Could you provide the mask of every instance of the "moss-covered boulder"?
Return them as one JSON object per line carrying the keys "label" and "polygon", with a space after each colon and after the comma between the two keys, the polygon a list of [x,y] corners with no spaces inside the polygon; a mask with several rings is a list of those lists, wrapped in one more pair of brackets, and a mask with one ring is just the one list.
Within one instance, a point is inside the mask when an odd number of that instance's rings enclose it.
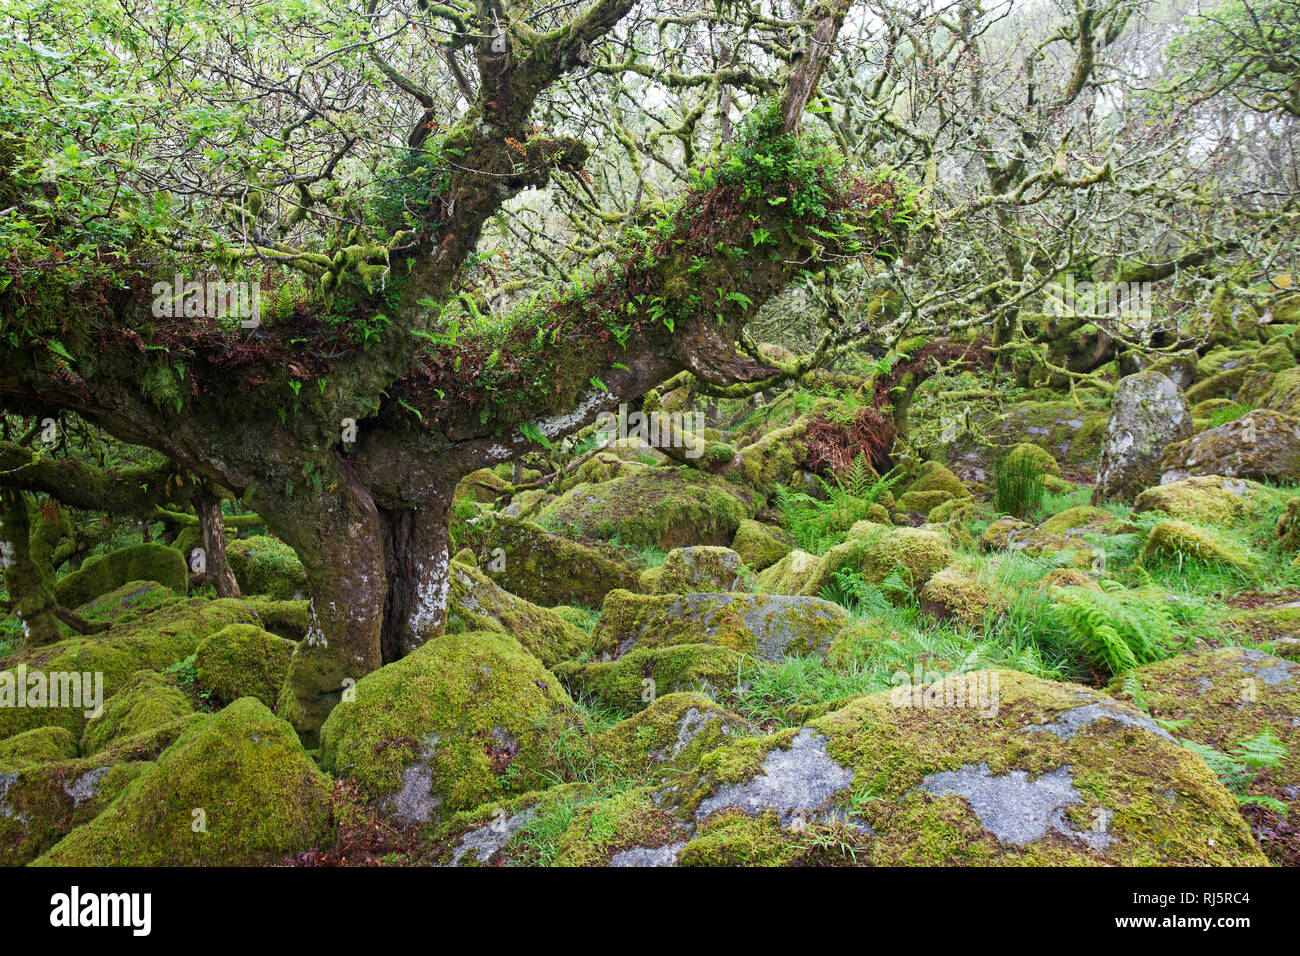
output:
{"label": "moss-covered boulder", "polygon": [[511,635],[544,664],[548,666],[580,656],[590,648],[590,641],[586,634],[555,610],[533,604],[502,589],[482,571],[453,561],[450,565],[450,587],[446,631],[451,634],[489,630]]}
{"label": "moss-covered boulder", "polygon": [[56,596],[60,604],[70,608],[77,608],[100,596],[116,590],[129,583],[144,581],[151,581],[182,594],[188,589],[188,570],[185,560],[178,551],[158,543],[144,543],[87,559],[80,569],[59,579],[55,586]]}
{"label": "moss-covered boulder", "polygon": [[692,545],[728,545],[742,520],[754,516],[756,501],[753,492],[716,476],[687,467],[675,468],[648,468],[626,473],[599,485],[579,485],[544,507],[537,518],[544,525],[569,536],[608,540],[617,538],[624,545],[657,547],[663,550]]}
{"label": "moss-covered boulder", "polygon": [[83,617],[96,622],[121,623],[135,619],[163,605],[180,599],[172,589],[152,581],[139,580],[128,582],[120,587],[99,596],[74,609]]}
{"label": "moss-covered boulder", "polygon": [[222,629],[203,639],[196,648],[196,688],[218,706],[224,706],[243,697],[253,697],[274,708],[295,647],[293,642],[277,636],[255,625],[237,624]]}
{"label": "moss-covered boulder", "polygon": [[[1142,706],[1155,718],[1170,722],[1178,736],[1227,755],[1268,728],[1290,752],[1277,767],[1262,769],[1249,781],[1242,781],[1247,793],[1272,797],[1289,806],[1289,820],[1300,812],[1300,663],[1284,660],[1253,649],[1228,647],[1184,654],[1134,670],[1128,683],[1118,678],[1110,689],[1120,695],[1125,686],[1140,688]],[[1266,851],[1275,849],[1267,840],[1263,843]]]}
{"label": "moss-covered boulder", "polygon": [[94,819],[133,781],[152,765],[142,762],[117,762],[111,758],[103,756],[14,765],[0,761],[0,866],[23,865],[37,858],[73,829]]}
{"label": "moss-covered boulder", "polygon": [[86,755],[98,754],[114,744],[148,732],[193,713],[193,707],[185,694],[162,675],[153,671],[140,671],[130,677],[125,685],[108,699],[100,716],[88,720],[81,736],[80,751]]}
{"label": "moss-covered boulder", "polygon": [[555,742],[580,737],[581,723],[573,703],[558,681],[516,640],[500,632],[477,632],[436,637],[413,653],[362,678],[355,687],[355,699],[338,703],[321,729],[321,765],[336,776],[353,778],[363,793],[397,819],[410,824],[436,821],[449,812],[473,808],[487,801],[550,785],[566,771]]}
{"label": "moss-covered boulder", "polygon": [[570,662],[558,665],[553,670],[574,697],[597,701],[621,713],[636,713],[660,696],[681,693],[700,693],[716,701],[728,699],[734,691],[743,652],[714,644],[679,644],[662,647],[634,647],[614,661]]}
{"label": "moss-covered boulder", "polygon": [[758,590],[764,593],[779,594],[803,594],[805,586],[817,575],[823,559],[799,549],[794,549],[758,575]]}
{"label": "moss-covered boulder", "polygon": [[681,594],[697,592],[739,591],[744,589],[743,561],[735,551],[724,547],[699,546],[674,549],[667,554],[661,566],[641,574],[642,590],[656,594]]}
{"label": "moss-covered boulder", "polygon": [[955,619],[965,623],[978,623],[991,613],[1003,610],[1010,604],[1010,597],[991,580],[986,563],[971,560],[959,560],[936,572],[919,591],[921,609],[928,614],[941,620]]}
{"label": "moss-covered boulder", "polygon": [[646,778],[660,775],[663,771],[694,768],[700,757],[728,740],[760,733],[755,726],[724,709],[708,698],[698,693],[673,693],[656,698],[643,711],[616,724],[596,737],[594,743],[603,763],[618,773]]}
{"label": "moss-covered boulder", "polygon": [[1169,444],[1189,438],[1192,434],[1192,418],[1187,398],[1173,381],[1158,372],[1145,372],[1123,378],[1117,385],[1102,447],[1092,498],[1094,504],[1112,501],[1130,502],[1144,489],[1158,482],[1163,454]]}
{"label": "moss-covered boulder", "polygon": [[1300,497],[1293,497],[1287,501],[1285,513],[1278,520],[1275,531],[1280,549],[1290,553],[1300,553]]}
{"label": "moss-covered boulder", "polygon": [[554,533],[532,522],[502,515],[485,514],[456,528],[457,540],[476,554],[478,566],[505,591],[546,608],[565,603],[597,607],[609,591],[618,588],[637,589],[637,572],[631,566],[599,550]]}
{"label": "moss-covered boulder", "polygon": [[1217,476],[1204,476],[1160,485],[1144,491],[1134,503],[1134,512],[1161,511],[1173,517],[1195,522],[1233,525],[1253,520],[1261,510],[1288,499],[1287,493],[1250,480]]}
{"label": "moss-covered boulder", "polygon": [[787,655],[823,654],[836,632],[847,622],[847,612],[840,606],[814,597],[764,594],[702,593],[679,595],[641,595],[616,590],[606,597],[593,638],[597,650],[617,658],[634,647],[649,648],[681,644],[705,643],[734,648],[766,660],[777,660]]}
{"label": "moss-covered boulder", "polygon": [[1300,368],[1292,368],[1277,373],[1270,378],[1260,380],[1258,389],[1251,392],[1247,397],[1260,407],[1269,409],[1300,418]]}
{"label": "moss-covered boulder", "polygon": [[1015,518],[1007,516],[994,521],[984,532],[979,541],[979,550],[983,552],[1017,551],[1032,557],[1041,557],[1055,555],[1065,555],[1064,560],[1081,567],[1092,564],[1092,549],[1081,541],[1034,526]]}
{"label": "moss-covered boulder", "polygon": [[900,527],[865,541],[860,557],[860,571],[867,584],[880,584],[896,574],[909,589],[918,590],[938,571],[951,563],[954,557],[948,538],[938,531],[922,528]]}
{"label": "moss-covered boulder", "polygon": [[992,462],[1000,459],[1004,451],[1024,442],[1035,444],[1050,452],[1061,465],[1072,467],[1095,467],[1110,413],[1109,404],[1087,402],[1081,405],[1069,401],[1031,400],[1017,403],[977,417],[975,432],[988,436],[989,446],[974,445],[969,441],[959,441],[951,447],[949,459],[955,470],[963,472],[974,467],[981,474],[990,474]]}
{"label": "moss-covered boulder", "polygon": [[731,547],[741,558],[745,565],[757,573],[771,566],[793,550],[794,541],[784,529],[751,519],[746,519],[741,522],[731,543]]}
{"label": "moss-covered boulder", "polygon": [[1104,509],[1087,506],[1081,506],[1064,510],[1046,519],[1037,526],[1045,532],[1066,537],[1078,537],[1088,534],[1106,534],[1114,532],[1121,522],[1117,515]]}
{"label": "moss-covered boulder", "polygon": [[1257,409],[1237,419],[1169,446],[1165,451],[1162,463],[1163,482],[1180,481],[1193,476],[1220,476],[1292,483],[1300,481],[1300,419],[1274,411]]}
{"label": "moss-covered boulder", "polygon": [[266,595],[278,600],[300,600],[305,598],[309,590],[306,572],[297,556],[287,544],[273,537],[262,535],[241,539],[227,541],[226,551],[228,562],[240,588],[241,594]]}
{"label": "moss-covered boulder", "polygon": [[273,715],[259,700],[244,698],[192,726],[92,821],[75,829],[36,862],[54,866],[157,865],[255,865],[275,861],[317,844],[329,823],[331,783],[302,748],[291,725]]}
{"label": "moss-covered boulder", "polygon": [[653,795],[656,806],[671,813],[680,833],[664,862],[682,865],[780,865],[853,862],[864,865],[1261,865],[1265,861],[1231,798],[1203,761],[1137,709],[1082,686],[1044,681],[1015,671],[964,674],[929,686],[868,695],[799,728],[728,742],[702,756],[698,769]]}
{"label": "moss-covered boulder", "polygon": [[75,758],[79,752],[76,738],[64,727],[48,726],[34,729],[0,741],[0,767],[11,768]]}
{"label": "moss-covered boulder", "polygon": [[491,469],[484,468],[471,473],[463,478],[457,485],[453,494],[453,499],[456,503],[467,501],[483,503],[490,503],[495,501],[497,497],[513,489],[511,483]]}
{"label": "moss-covered boulder", "polygon": [[1240,547],[1229,541],[1217,531],[1180,520],[1167,520],[1159,523],[1151,528],[1139,556],[1140,561],[1171,560],[1179,562],[1194,562],[1206,565],[1227,565],[1250,577],[1255,574],[1253,557]]}
{"label": "moss-covered boulder", "polygon": [[[165,605],[137,619],[95,636],[78,637],[14,654],[4,660],[4,669],[0,671],[0,700],[6,686],[17,686],[17,669],[24,666],[30,683],[33,674],[103,674],[103,702],[119,691],[138,670],[161,670],[192,655],[201,639],[233,623],[256,623],[256,615],[243,601],[228,599],[210,600],[193,598]],[[85,706],[35,707],[18,708],[0,705],[0,740],[36,726],[54,725],[64,727],[79,737],[87,719]]]}

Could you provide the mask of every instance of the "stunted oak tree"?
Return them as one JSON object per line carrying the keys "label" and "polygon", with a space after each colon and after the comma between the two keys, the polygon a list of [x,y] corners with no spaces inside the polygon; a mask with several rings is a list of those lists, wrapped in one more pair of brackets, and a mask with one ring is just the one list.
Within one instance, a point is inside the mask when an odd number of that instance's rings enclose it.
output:
{"label": "stunted oak tree", "polygon": [[[736,343],[755,310],[799,275],[863,256],[894,256],[912,200],[891,178],[854,172],[800,123],[847,12],[848,2],[684,5],[644,22],[637,0],[601,0],[545,7],[501,1],[393,3],[66,2],[26,0],[7,6],[0,32],[0,260],[0,403],[19,415],[66,409],[248,500],[303,561],[311,584],[311,622],[281,694],[280,712],[310,738],[351,680],[409,652],[442,630],[449,586],[448,508],[458,478],[566,435],[684,369],[717,386],[768,378],[782,371]],[[474,292],[485,223],[519,195],[561,180],[587,186],[586,110],[604,116],[610,107],[589,93],[596,78],[646,70],[639,32],[715,24],[740,37],[702,78],[674,74],[679,89],[734,83],[748,110],[731,132],[731,93],[722,114],[732,141],[700,158],[683,194],[616,220],[609,250],[592,273],[494,314]],[[254,282],[266,304],[259,315],[215,315],[200,300],[214,282]],[[768,100],[742,93],[769,86]]]}

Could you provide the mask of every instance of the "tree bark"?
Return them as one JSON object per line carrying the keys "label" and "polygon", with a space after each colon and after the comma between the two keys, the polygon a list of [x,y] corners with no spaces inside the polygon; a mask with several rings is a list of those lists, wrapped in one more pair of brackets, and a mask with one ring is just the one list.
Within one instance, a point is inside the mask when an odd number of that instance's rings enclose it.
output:
{"label": "tree bark", "polygon": [[53,587],[53,574],[48,569],[42,568],[32,555],[28,496],[23,492],[9,488],[0,489],[0,562],[3,566],[6,588],[13,602],[13,612],[23,626],[25,645],[30,648],[60,641],[56,612],[57,604]]}
{"label": "tree bark", "polygon": [[206,581],[213,585],[220,598],[237,598],[241,596],[238,584],[227,560],[225,528],[221,504],[222,499],[206,486],[192,498],[200,522],[202,546],[204,553]]}

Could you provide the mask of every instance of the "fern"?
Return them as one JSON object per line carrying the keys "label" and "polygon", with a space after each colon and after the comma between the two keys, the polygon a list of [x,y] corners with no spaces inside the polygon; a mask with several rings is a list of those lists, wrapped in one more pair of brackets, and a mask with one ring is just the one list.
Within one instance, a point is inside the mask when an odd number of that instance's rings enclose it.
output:
{"label": "fern", "polygon": [[1104,582],[1105,590],[1100,592],[1080,587],[1063,587],[1056,607],[1069,632],[1070,640],[1092,663],[1102,665],[1112,674],[1121,674],[1140,665],[1163,658],[1177,637],[1172,612],[1162,604],[1153,604],[1111,582]]}
{"label": "fern", "polygon": [[838,543],[843,533],[858,521],[867,518],[884,493],[900,480],[901,474],[891,473],[879,477],[870,467],[864,454],[859,453],[846,476],[834,476],[830,482],[818,476],[816,480],[825,498],[820,499],[803,492],[793,492],[783,486],[778,486],[775,495],[776,504],[783,515],[785,525],[801,549],[818,555]]}
{"label": "fern", "polygon": [[1288,749],[1267,724],[1256,736],[1238,745],[1227,755],[1211,747],[1188,740],[1181,741],[1183,745],[1201,757],[1235,797],[1240,805],[1259,805],[1284,818],[1287,814],[1287,806],[1275,798],[1251,792],[1260,771],[1277,767],[1290,756]]}

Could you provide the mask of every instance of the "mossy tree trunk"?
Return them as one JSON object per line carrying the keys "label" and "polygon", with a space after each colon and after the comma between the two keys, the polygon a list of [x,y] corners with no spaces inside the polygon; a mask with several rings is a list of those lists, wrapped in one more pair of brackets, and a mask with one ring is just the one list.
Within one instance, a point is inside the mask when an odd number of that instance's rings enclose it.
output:
{"label": "mossy tree trunk", "polygon": [[13,612],[23,626],[26,646],[33,647],[54,643],[60,639],[57,621],[53,574],[48,568],[41,567],[33,555],[31,544],[31,527],[28,496],[22,491],[6,488],[0,490],[0,560],[3,564],[5,584],[13,604]]}

